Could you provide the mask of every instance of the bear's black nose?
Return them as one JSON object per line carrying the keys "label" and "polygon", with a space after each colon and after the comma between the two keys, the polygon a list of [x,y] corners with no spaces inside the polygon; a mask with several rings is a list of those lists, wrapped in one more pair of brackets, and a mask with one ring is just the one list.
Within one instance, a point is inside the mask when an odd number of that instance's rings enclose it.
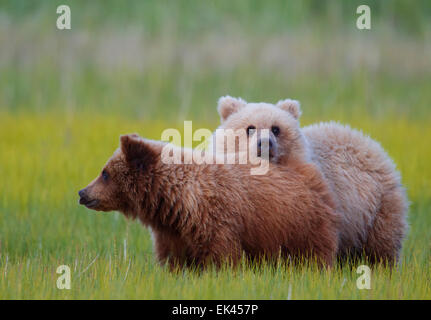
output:
{"label": "bear's black nose", "polygon": [[78,192],[79,197],[84,198],[85,198],[86,191],[84,190],[86,189],[83,189]]}
{"label": "bear's black nose", "polygon": [[83,189],[79,191],[78,194],[80,198],[79,200],[79,204],[81,204],[85,205],[91,200],[88,198],[87,191],[86,189]]}
{"label": "bear's black nose", "polygon": [[[265,140],[264,144],[267,143],[269,149],[270,149],[274,146],[273,145],[272,139],[268,139],[270,140]],[[261,149],[262,147],[262,139],[260,139],[257,144],[258,148]]]}
{"label": "bear's black nose", "polygon": [[260,157],[264,157],[268,156],[270,158],[274,158],[277,154],[277,145],[275,141],[270,137],[269,139],[267,138],[263,138],[258,140],[257,145],[257,156]]}

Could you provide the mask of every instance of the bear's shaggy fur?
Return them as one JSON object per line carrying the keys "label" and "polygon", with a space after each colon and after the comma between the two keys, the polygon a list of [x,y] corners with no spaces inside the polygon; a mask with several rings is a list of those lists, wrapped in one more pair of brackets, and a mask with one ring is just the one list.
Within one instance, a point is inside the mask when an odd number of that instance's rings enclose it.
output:
{"label": "bear's shaggy fur", "polygon": [[121,137],[120,147],[106,164],[101,174],[84,189],[79,192],[81,203],[91,209],[103,211],[117,210],[132,218],[137,218],[146,226],[150,227],[154,236],[156,256],[161,263],[169,262],[170,267],[197,265],[204,266],[211,262],[218,266],[227,261],[236,264],[244,254],[248,258],[275,259],[280,256],[285,258],[309,257],[324,265],[331,265],[337,249],[337,229],[338,217],[333,209],[333,203],[319,170],[313,164],[304,164],[291,168],[274,164],[266,175],[250,175],[250,165],[166,164],[161,160],[162,143],[143,139],[135,135],[126,135]]}
{"label": "bear's shaggy fur", "polygon": [[[252,126],[259,130],[277,127],[276,135],[270,133],[275,145],[271,161],[288,167],[306,163],[314,163],[319,167],[332,193],[336,206],[336,211],[342,216],[339,232],[339,252],[341,257],[349,255],[360,256],[364,253],[371,263],[382,260],[391,263],[398,260],[407,228],[406,218],[408,209],[408,201],[398,173],[393,162],[377,142],[350,127],[334,123],[323,123],[303,128],[299,127],[300,106],[298,101],[288,99],[279,102],[275,105],[266,103],[248,103],[241,99],[227,96],[220,98],[218,108],[221,119],[220,129],[245,129]],[[218,144],[215,152],[245,151],[247,144],[230,146]],[[213,140],[218,137],[214,133]]]}

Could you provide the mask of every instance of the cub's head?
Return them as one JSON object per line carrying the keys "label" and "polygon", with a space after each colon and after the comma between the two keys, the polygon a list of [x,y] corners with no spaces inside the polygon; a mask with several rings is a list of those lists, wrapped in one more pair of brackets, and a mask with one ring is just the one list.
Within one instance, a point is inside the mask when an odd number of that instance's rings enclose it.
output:
{"label": "cub's head", "polygon": [[[299,120],[301,113],[300,105],[298,101],[288,99],[280,101],[276,104],[262,103],[248,103],[240,98],[235,98],[228,96],[219,98],[218,109],[221,119],[221,124],[219,128],[213,136],[212,144],[215,145],[216,153],[227,152],[236,152],[247,151],[247,148],[252,148],[256,147],[258,156],[261,146],[266,145],[269,149],[269,157],[272,162],[285,163],[289,160],[294,159],[301,159],[306,157],[306,143],[299,126]],[[241,140],[236,143],[227,143],[228,139],[224,139],[221,135],[231,135],[233,130],[237,135],[242,129],[247,137],[247,144],[240,143]],[[264,139],[259,136],[262,129],[266,129],[269,134]],[[220,137],[223,139],[224,143],[220,143]]]}
{"label": "cub's head", "polygon": [[124,135],[120,137],[120,148],[117,149],[102,169],[99,175],[86,187],[78,192],[80,198],[79,203],[90,209],[100,211],[120,211],[126,214],[133,214],[136,208],[136,203],[138,198],[139,186],[145,185],[145,179],[150,179],[151,170],[159,156],[154,147],[136,134]]}

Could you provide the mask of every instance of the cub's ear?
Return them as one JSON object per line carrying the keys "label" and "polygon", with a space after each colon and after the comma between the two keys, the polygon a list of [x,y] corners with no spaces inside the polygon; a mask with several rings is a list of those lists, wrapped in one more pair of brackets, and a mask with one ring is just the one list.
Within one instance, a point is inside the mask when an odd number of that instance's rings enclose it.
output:
{"label": "cub's ear", "polygon": [[150,144],[136,134],[131,134],[127,135],[122,135],[120,138],[120,142],[121,150],[125,157],[127,162],[138,167],[138,168],[142,168],[149,164],[149,162],[154,161],[156,156],[157,156],[155,151]]}
{"label": "cub's ear", "polygon": [[282,100],[277,103],[276,106],[290,113],[295,119],[299,119],[302,113],[299,101],[290,99],[285,99],[287,100]]}
{"label": "cub's ear", "polygon": [[222,122],[226,120],[231,114],[235,113],[246,105],[246,101],[240,98],[235,98],[228,96],[224,96],[219,99],[218,104],[218,112],[221,118]]}

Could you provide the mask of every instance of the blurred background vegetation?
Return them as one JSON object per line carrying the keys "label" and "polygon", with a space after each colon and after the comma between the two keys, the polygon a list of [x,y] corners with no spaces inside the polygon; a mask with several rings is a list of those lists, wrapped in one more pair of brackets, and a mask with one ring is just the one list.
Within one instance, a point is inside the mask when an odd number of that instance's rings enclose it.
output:
{"label": "blurred background vegetation", "polygon": [[[191,119],[214,123],[218,122],[215,105],[218,98],[226,94],[242,97],[247,100],[274,102],[287,96],[302,101],[305,119],[323,119],[347,116],[353,112],[370,116],[386,117],[388,112],[403,116],[428,117],[431,75],[431,1],[384,0],[378,1],[297,0],[179,1],[62,1],[70,6],[72,14],[72,30],[61,31],[56,28],[58,2],[25,0],[10,1],[0,0],[0,110],[16,112],[25,111],[45,112],[54,110],[61,112],[106,112],[145,119],[161,118],[173,122]],[[360,31],[356,27],[356,7],[366,3],[371,7],[372,29]]]}
{"label": "blurred background vegetation", "polygon": [[[293,293],[293,298],[357,298],[422,299],[431,297],[431,217],[429,213],[431,206],[431,1],[427,0],[302,0],[184,0],[72,1],[0,0],[0,275],[0,298],[261,298],[285,299]],[[337,120],[362,130],[380,142],[397,164],[412,203],[409,218],[411,229],[404,248],[401,266],[397,271],[379,270],[373,276],[373,290],[357,291],[355,270],[347,267],[326,276],[307,269],[273,270],[209,273],[197,278],[194,274],[173,275],[156,265],[152,257],[150,234],[138,224],[127,221],[118,214],[95,214],[77,205],[77,192],[98,174],[102,166],[118,145],[118,135],[135,131],[148,138],[159,139],[163,130],[170,127],[181,128],[184,120],[193,120],[193,128],[206,127],[214,130],[219,123],[216,106],[219,97],[227,94],[251,101],[275,102],[285,98],[299,99],[303,106],[302,125],[318,121]],[[72,291],[56,290],[56,267],[61,264],[72,266]],[[56,7],[67,3],[71,8],[72,30],[58,30]],[[372,30],[358,30],[356,8],[363,3],[371,7]]]}

